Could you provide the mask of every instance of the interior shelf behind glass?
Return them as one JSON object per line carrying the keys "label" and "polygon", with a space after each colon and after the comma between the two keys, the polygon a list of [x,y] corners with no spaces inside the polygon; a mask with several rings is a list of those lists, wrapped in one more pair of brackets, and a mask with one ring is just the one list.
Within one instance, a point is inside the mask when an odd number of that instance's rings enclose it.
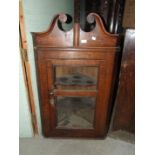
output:
{"label": "interior shelf behind glass", "polygon": [[55,104],[56,104],[57,118],[57,128],[75,129],[93,129],[94,123],[95,106],[96,98],[94,97],[57,97]]}
{"label": "interior shelf behind glass", "polygon": [[76,89],[75,87],[76,85],[77,89],[95,89],[97,86],[98,68],[96,67],[80,67],[82,66],[78,67],[62,66],[59,66],[55,67],[55,85],[58,87],[65,89],[72,89],[73,86],[75,90]]}

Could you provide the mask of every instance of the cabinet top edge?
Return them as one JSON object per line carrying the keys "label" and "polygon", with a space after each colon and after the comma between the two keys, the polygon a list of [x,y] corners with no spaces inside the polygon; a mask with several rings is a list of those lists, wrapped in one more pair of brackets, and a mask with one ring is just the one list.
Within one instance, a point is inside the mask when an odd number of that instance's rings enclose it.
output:
{"label": "cabinet top edge", "polygon": [[86,48],[82,48],[78,47],[79,48],[69,47],[65,48],[61,47],[63,48],[59,47],[46,47],[36,46],[35,45],[34,50],[41,50],[50,51],[48,50],[57,51],[86,51],[90,50],[88,51],[92,50],[96,50],[97,51],[102,50],[106,50],[106,49],[110,50],[111,49],[120,50],[120,49],[119,45],[118,47],[94,47],[88,48],[90,47]]}

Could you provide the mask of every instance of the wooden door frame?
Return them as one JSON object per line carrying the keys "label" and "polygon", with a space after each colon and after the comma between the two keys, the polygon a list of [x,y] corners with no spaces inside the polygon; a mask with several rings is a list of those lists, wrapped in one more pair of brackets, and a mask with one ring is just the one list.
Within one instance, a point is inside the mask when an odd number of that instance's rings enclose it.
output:
{"label": "wooden door frame", "polygon": [[[62,137],[60,136],[67,137],[85,137],[90,138],[105,137],[105,136],[108,131],[109,125],[109,110],[110,106],[107,103],[109,103],[111,89],[112,85],[112,83],[108,83],[111,81],[112,75],[110,74],[113,70],[113,66],[112,68],[110,61],[112,59],[113,60],[115,56],[115,53],[111,53],[109,54],[113,57],[105,55],[102,58],[100,55],[100,59],[96,60],[97,57],[94,57],[94,59],[90,59],[92,58],[87,56],[87,57],[83,56],[83,60],[82,58],[77,59],[73,58],[64,59],[60,59],[60,55],[65,52],[61,50],[61,51],[57,52],[57,55],[53,58],[51,54],[49,57],[49,53],[53,53],[55,51],[49,50],[45,57],[45,52],[46,48],[44,48],[37,51],[34,52],[36,52],[37,62],[38,78],[38,82],[40,90],[41,107],[42,121],[43,133],[45,137]],[[55,128],[55,116],[54,118],[55,113],[53,105],[49,104],[49,94],[51,91],[51,82],[53,85],[51,78],[53,71],[54,70],[50,70],[50,67],[55,66],[62,65],[66,65],[66,64],[75,66],[75,64],[78,66],[86,66],[92,65],[90,66],[95,66],[98,64],[100,72],[99,81],[100,81],[99,88],[99,93],[102,93],[98,96],[97,103],[99,105],[98,103],[105,103],[107,104],[100,104],[100,109],[108,109],[104,112],[101,111],[97,113],[96,117],[102,119],[97,119],[99,122],[99,126],[94,130],[87,129],[82,130],[62,129]],[[74,54],[79,53],[79,49],[76,51],[74,51]],[[105,75],[106,77],[107,78],[103,78],[101,75]],[[71,51],[67,51],[64,55],[69,55],[66,53]],[[88,60],[89,62],[91,61],[92,62],[88,65]],[[84,55],[85,52],[80,52]],[[109,71],[104,69],[109,68]],[[90,49],[86,49],[89,51],[90,53]],[[84,58],[86,58],[86,62]],[[104,96],[103,94],[102,92],[104,92]],[[109,96],[109,97],[105,97],[105,96]],[[101,120],[105,120],[104,122]],[[95,50],[98,51],[98,49]],[[104,84],[105,88],[103,86]],[[80,96],[82,95],[81,93]]]}
{"label": "wooden door frame", "polygon": [[27,43],[24,22],[24,17],[23,12],[22,3],[23,2],[19,1],[19,30],[20,36],[19,34],[20,42],[20,52],[22,63],[23,74],[26,87],[28,94],[28,98],[29,108],[31,115],[31,121],[33,130],[33,134],[36,135],[38,135],[38,129],[36,113],[34,98],[33,93],[32,84],[31,79],[30,66],[28,59],[27,48]]}

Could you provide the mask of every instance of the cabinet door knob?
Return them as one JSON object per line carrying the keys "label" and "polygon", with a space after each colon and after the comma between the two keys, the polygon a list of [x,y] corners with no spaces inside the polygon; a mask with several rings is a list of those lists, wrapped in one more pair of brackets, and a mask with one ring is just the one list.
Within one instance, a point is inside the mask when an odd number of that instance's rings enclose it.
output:
{"label": "cabinet door knob", "polygon": [[55,90],[53,85],[50,91],[49,90],[49,95],[52,96],[54,96],[54,90]]}

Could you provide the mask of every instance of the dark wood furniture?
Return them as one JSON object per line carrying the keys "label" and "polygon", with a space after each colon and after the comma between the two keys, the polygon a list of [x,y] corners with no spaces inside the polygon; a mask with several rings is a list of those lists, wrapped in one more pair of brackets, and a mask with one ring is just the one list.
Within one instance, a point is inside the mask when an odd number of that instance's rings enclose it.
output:
{"label": "dark wood furniture", "polygon": [[123,32],[122,23],[124,9],[125,1],[123,0],[76,0],[76,6],[78,6],[77,4],[79,3],[81,10],[80,8],[81,20],[81,26],[84,30],[88,30],[91,29],[87,23],[85,19],[86,19],[85,17],[90,13],[92,12],[97,13],[101,17],[103,22],[104,22],[106,30],[111,33],[121,33]]}
{"label": "dark wood furniture", "polygon": [[122,59],[121,66],[120,74],[119,79],[119,84],[116,98],[115,102],[114,115],[112,126],[112,131],[122,130],[125,131],[132,133],[136,132],[135,131],[135,33],[134,29],[127,29],[125,35],[125,39],[124,43]]}
{"label": "dark wood furniture", "polygon": [[109,127],[111,100],[113,93],[113,88],[115,80],[115,72],[117,59],[120,51],[119,46],[119,35],[111,34],[106,31],[101,19],[96,13],[92,13],[88,15],[87,20],[90,24],[95,22],[95,28],[90,32],[84,32],[80,27],[79,23],[75,22],[73,29],[66,31],[59,30],[58,24],[65,23],[67,20],[67,16],[63,14],[56,16],[47,32],[39,33],[32,33],[34,46],[36,64],[38,81],[38,87],[40,94],[40,103],[42,118],[42,127],[44,136],[49,137],[105,137]]}
{"label": "dark wood furniture", "polygon": [[122,24],[123,28],[130,29],[128,28],[132,29],[135,29],[135,0],[126,0],[124,10],[123,20]]}

